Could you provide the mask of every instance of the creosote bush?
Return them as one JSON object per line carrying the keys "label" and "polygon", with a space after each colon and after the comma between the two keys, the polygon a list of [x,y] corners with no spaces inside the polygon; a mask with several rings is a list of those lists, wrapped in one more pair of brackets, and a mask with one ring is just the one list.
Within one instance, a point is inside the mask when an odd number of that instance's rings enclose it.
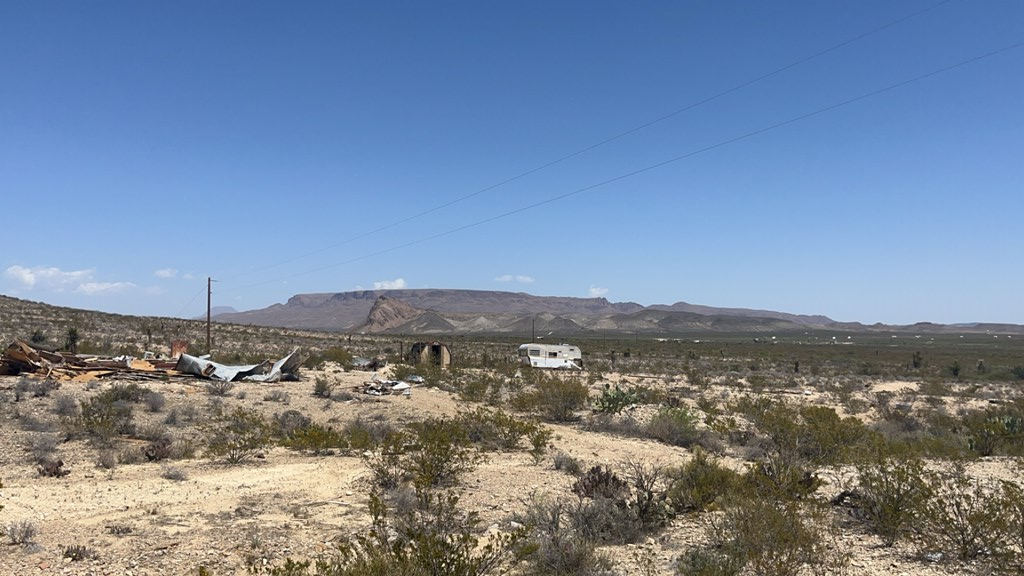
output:
{"label": "creosote bush", "polygon": [[250,459],[271,444],[271,427],[260,413],[254,410],[238,407],[233,411],[216,417],[210,425],[204,427],[204,440],[207,456],[213,459],[223,459],[230,464],[238,464]]}
{"label": "creosote bush", "polygon": [[540,376],[534,390],[523,392],[512,400],[514,405],[517,409],[529,412],[535,412],[541,414],[543,418],[555,422],[566,422],[578,420],[577,412],[584,408],[589,397],[589,393],[585,384],[573,378],[562,379],[560,375],[553,376]]}
{"label": "creosote bush", "polygon": [[906,455],[886,455],[882,454],[870,461],[857,465],[857,489],[849,495],[841,494],[832,502],[851,506],[855,516],[865,522],[869,529],[880,537],[884,545],[891,546],[900,538],[908,533],[920,515],[925,502],[931,497],[932,488],[925,480],[926,473],[923,461],[919,458]]}
{"label": "creosote bush", "polygon": [[646,426],[646,435],[671,445],[683,447],[689,447],[696,443],[700,436],[700,432],[697,427],[697,419],[689,409],[684,406],[677,407],[664,407],[659,410]]}
{"label": "creosote bush", "polygon": [[717,509],[722,499],[741,488],[741,476],[733,470],[727,468],[711,458],[706,452],[698,449],[694,451],[693,458],[684,465],[665,470],[669,480],[668,497],[675,511],[683,513],[711,511]]}
{"label": "creosote bush", "polygon": [[334,555],[319,559],[313,567],[310,562],[286,561],[285,566],[269,571],[274,576],[413,576],[429,574],[451,576],[481,576],[504,571],[522,558],[528,549],[526,545],[527,530],[523,528],[496,534],[484,541],[475,534],[479,519],[475,513],[462,511],[458,507],[458,498],[455,494],[418,491],[414,507],[390,508],[385,500],[376,494],[371,494],[370,509],[372,522],[370,531],[342,541]]}

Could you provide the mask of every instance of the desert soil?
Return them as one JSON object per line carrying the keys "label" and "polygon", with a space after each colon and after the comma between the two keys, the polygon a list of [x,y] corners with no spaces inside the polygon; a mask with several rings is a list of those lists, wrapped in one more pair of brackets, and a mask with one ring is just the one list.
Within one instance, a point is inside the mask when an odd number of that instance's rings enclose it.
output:
{"label": "desert soil", "polygon": [[[29,520],[40,530],[30,546],[0,544],[0,574],[161,576],[196,573],[201,565],[214,575],[247,574],[251,565],[279,564],[285,558],[310,558],[330,552],[335,543],[367,528],[370,474],[359,457],[330,456],[314,457],[275,447],[248,464],[230,466],[201,458],[160,463],[120,464],[108,470],[97,465],[96,449],[79,440],[59,444],[56,453],[71,473],[58,478],[40,477],[25,446],[29,435],[12,416],[28,414],[40,421],[56,422],[52,398],[24,398],[5,407],[0,425],[0,525]],[[648,440],[585,432],[571,426],[549,425],[554,433],[550,454],[538,464],[526,453],[493,453],[465,479],[460,505],[481,515],[481,529],[504,529],[532,492],[566,496],[573,477],[553,467],[550,455],[561,450],[586,465],[620,466],[629,458],[679,465],[691,457],[687,450]],[[322,374],[340,380],[342,388],[357,388],[371,375],[328,368],[329,373],[305,370],[301,382],[274,384],[240,383],[224,401],[228,410],[237,405],[257,407],[268,415],[295,409],[322,423],[383,416],[395,424],[435,415],[452,415],[467,407],[454,396],[438,389],[416,388],[410,398],[398,396],[373,397],[358,394],[348,403],[313,397],[313,379]],[[667,529],[639,544],[609,548],[619,574],[640,574],[640,562],[651,566],[660,574],[672,574],[675,559],[703,538],[702,520],[681,516]],[[845,533],[840,545],[854,552],[848,574],[950,574],[949,568],[914,561],[909,550],[882,548],[874,536],[854,531]],[[167,396],[167,405],[156,415],[136,409],[138,424],[160,422],[171,409],[188,404],[203,406],[210,401],[200,380],[140,383]],[[111,384],[105,381],[98,389],[81,382],[65,382],[58,392],[83,399]],[[72,561],[63,557],[64,546],[85,545],[99,554],[94,560]],[[1006,462],[981,462],[992,476],[1013,475]],[[288,392],[289,404],[262,400],[272,389]],[[168,466],[184,474],[183,481],[163,478]],[[11,390],[17,378],[1,377],[0,390]],[[838,481],[824,486],[823,493],[839,492]],[[813,394],[793,397],[796,402],[816,402]],[[877,387],[898,389],[894,383],[879,383]]]}

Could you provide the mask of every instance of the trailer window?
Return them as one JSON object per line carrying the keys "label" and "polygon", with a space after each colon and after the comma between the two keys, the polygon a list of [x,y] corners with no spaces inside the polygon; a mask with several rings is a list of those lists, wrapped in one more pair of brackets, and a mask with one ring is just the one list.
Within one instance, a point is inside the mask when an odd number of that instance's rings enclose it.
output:
{"label": "trailer window", "polygon": [[541,354],[541,351],[538,349],[530,349],[529,352],[530,356],[538,356],[538,358]]}

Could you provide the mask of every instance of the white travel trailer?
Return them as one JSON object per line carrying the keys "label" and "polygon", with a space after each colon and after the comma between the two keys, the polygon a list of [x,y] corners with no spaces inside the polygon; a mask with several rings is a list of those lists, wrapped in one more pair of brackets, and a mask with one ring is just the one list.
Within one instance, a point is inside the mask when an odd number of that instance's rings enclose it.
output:
{"label": "white travel trailer", "polygon": [[532,343],[519,346],[518,355],[520,363],[538,368],[562,369],[567,370],[582,370],[583,366],[582,354],[578,347],[566,344],[543,344]]}

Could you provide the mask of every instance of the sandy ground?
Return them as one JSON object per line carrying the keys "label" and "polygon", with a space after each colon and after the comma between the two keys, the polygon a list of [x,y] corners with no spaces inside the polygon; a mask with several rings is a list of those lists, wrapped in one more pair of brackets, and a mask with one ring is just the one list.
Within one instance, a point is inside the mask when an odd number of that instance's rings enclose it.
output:
{"label": "sandy ground", "polygon": [[[193,574],[203,565],[214,575],[247,574],[249,566],[280,562],[284,557],[309,558],[329,551],[333,543],[366,528],[369,473],[359,458],[337,456],[311,457],[276,447],[251,463],[231,467],[201,458],[164,463],[121,464],[109,470],[97,466],[95,451],[82,440],[59,444],[56,454],[72,472],[60,478],[39,477],[24,446],[28,435],[11,415],[15,411],[53,422],[52,398],[27,398],[7,405],[0,421],[0,505],[0,524],[31,521],[40,531],[30,546],[0,545],[0,574],[160,575]],[[312,396],[314,372],[306,371],[303,382],[270,385],[239,384],[224,406],[256,406],[269,415],[293,408],[324,422],[383,415],[395,423],[432,415],[453,414],[465,407],[452,395],[436,389],[416,389],[411,397],[365,397],[344,404]],[[526,453],[494,453],[465,479],[461,505],[482,515],[482,528],[505,526],[531,493],[566,494],[573,478],[554,468],[550,455],[538,464]],[[620,465],[630,458],[679,465],[691,457],[687,450],[646,440],[585,432],[573,427],[553,425],[552,453],[562,450],[586,465]],[[702,537],[701,519],[683,517],[644,543],[610,549],[620,574],[639,574],[638,559],[651,564],[659,574],[672,574],[674,561]],[[882,548],[874,536],[854,533],[843,535],[841,545],[854,552],[849,574],[949,574],[948,568],[916,562],[907,550]],[[159,421],[175,406],[209,402],[201,383],[149,381],[144,385],[167,396],[167,405],[158,415],[137,411],[137,419]],[[72,562],[61,555],[64,547],[83,544],[98,553],[97,559]],[[96,392],[80,382],[65,383],[59,392],[79,398]],[[329,372],[347,388],[367,380],[370,374]],[[995,477],[1014,474],[1005,462],[983,463]],[[261,400],[271,389],[289,392],[289,404]],[[910,385],[903,382],[873,384],[872,389],[899,391]],[[169,465],[184,474],[185,480],[169,480],[162,476]],[[0,377],[0,389],[11,390],[16,378]],[[820,400],[812,393],[795,401],[812,402]],[[245,389],[244,400],[233,395]]]}

